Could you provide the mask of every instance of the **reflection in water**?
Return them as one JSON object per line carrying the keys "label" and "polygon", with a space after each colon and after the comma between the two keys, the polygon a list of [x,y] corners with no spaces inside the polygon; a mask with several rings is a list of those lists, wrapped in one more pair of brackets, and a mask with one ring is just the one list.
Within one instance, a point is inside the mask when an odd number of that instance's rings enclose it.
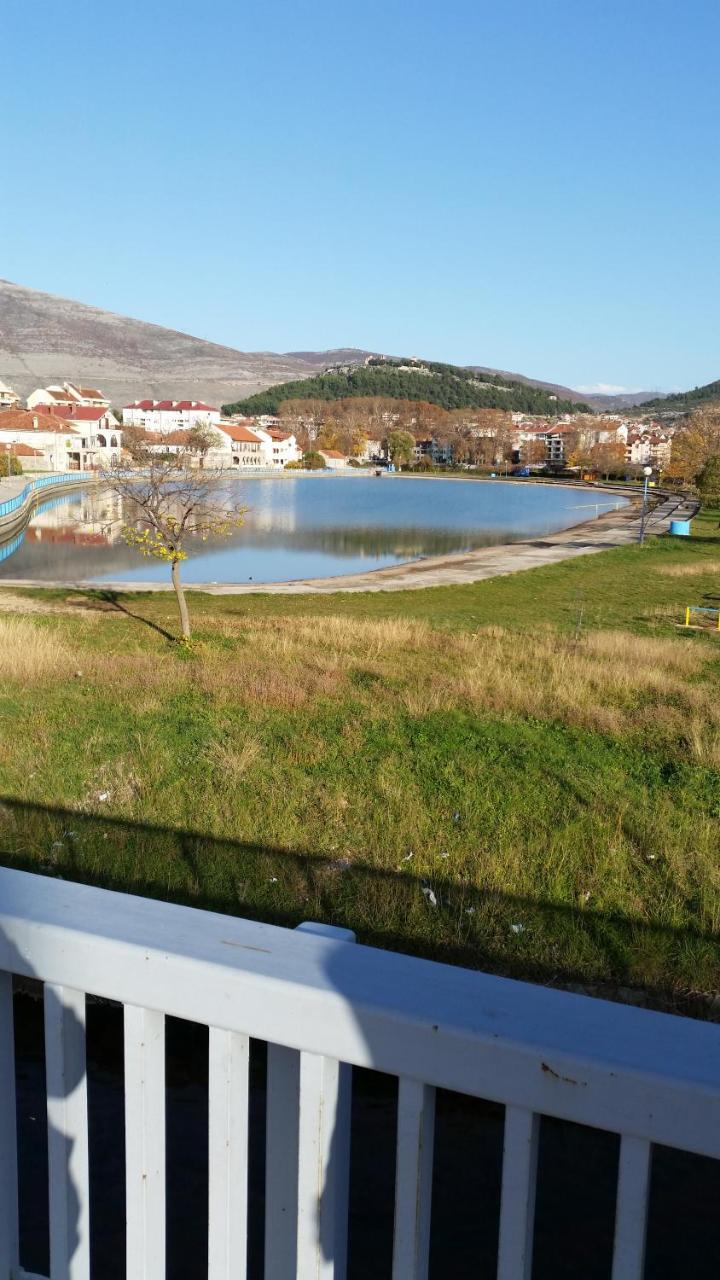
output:
{"label": "reflection in water", "polygon": [[[228,499],[249,505],[246,524],[227,539],[212,539],[191,548],[183,573],[187,582],[279,581],[362,571],[433,555],[447,554],[554,532],[624,503],[623,499],[607,498],[579,489],[472,481],[410,480],[363,477],[307,477],[227,481]],[[161,581],[168,577],[166,565],[142,558],[122,541],[121,526],[137,522],[138,510],[111,491],[90,489],[56,498],[39,507],[26,531],[0,549],[0,577],[82,581]]]}

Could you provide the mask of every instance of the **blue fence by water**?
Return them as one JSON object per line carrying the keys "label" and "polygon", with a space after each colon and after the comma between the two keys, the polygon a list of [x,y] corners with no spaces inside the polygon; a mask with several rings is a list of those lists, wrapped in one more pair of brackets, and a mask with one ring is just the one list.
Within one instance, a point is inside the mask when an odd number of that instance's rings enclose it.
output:
{"label": "blue fence by water", "polygon": [[0,504],[0,518],[10,514],[22,507],[31,493],[38,490],[55,485],[66,483],[70,480],[86,480],[91,478],[90,473],[78,471],[59,475],[40,476],[27,483],[20,492],[13,497]]}

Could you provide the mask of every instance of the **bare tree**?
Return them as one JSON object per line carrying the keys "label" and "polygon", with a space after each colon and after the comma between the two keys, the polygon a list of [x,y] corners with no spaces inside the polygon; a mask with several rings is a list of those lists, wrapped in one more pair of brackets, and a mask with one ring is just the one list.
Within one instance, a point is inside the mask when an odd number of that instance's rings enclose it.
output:
{"label": "bare tree", "polygon": [[189,428],[187,450],[198,457],[200,467],[204,469],[208,454],[212,451],[222,447],[222,441],[220,436],[206,420],[198,420]]}
{"label": "bare tree", "polygon": [[170,565],[172,583],[176,596],[183,642],[191,637],[190,619],[179,566],[187,557],[187,545],[193,540],[227,536],[236,528],[242,526],[247,508],[230,502],[222,490],[224,471],[196,466],[190,450],[173,455],[158,456],[143,442],[134,442],[133,457],[138,469],[122,465],[102,472],[102,481],[123,500],[124,516],[127,510],[135,512],[135,521],[123,520],[121,532],[127,545],[134,547],[144,556],[154,558]]}
{"label": "bare tree", "polygon": [[548,458],[548,449],[545,440],[535,438],[523,442],[519,453],[523,464],[536,466],[545,463]]}

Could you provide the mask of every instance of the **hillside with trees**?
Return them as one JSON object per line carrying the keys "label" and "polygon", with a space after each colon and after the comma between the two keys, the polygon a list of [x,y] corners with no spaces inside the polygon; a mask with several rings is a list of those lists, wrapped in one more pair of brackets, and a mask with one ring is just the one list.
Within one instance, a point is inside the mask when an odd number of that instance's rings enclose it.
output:
{"label": "hillside with trees", "polygon": [[587,404],[555,397],[546,390],[519,382],[444,363],[371,357],[364,365],[328,369],[315,377],[283,383],[244,399],[223,406],[223,412],[252,415],[276,414],[284,401],[298,399],[331,401],[356,397],[378,397],[434,404],[448,411],[472,408],[495,409],[545,415],[567,412],[589,411]]}
{"label": "hillside with trees", "polygon": [[658,399],[648,400],[638,407],[642,410],[658,409],[679,411],[688,410],[707,404],[720,401],[720,379],[685,392],[669,394]]}

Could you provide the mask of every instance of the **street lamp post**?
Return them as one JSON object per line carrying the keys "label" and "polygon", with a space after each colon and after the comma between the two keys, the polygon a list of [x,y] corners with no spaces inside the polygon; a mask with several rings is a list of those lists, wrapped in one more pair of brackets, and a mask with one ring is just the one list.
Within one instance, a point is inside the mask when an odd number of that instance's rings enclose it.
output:
{"label": "street lamp post", "polygon": [[646,465],[643,469],[644,480],[643,499],[640,528],[640,533],[639,540],[641,545],[644,543],[645,535],[647,511],[647,503],[649,479],[652,473],[652,466]]}

